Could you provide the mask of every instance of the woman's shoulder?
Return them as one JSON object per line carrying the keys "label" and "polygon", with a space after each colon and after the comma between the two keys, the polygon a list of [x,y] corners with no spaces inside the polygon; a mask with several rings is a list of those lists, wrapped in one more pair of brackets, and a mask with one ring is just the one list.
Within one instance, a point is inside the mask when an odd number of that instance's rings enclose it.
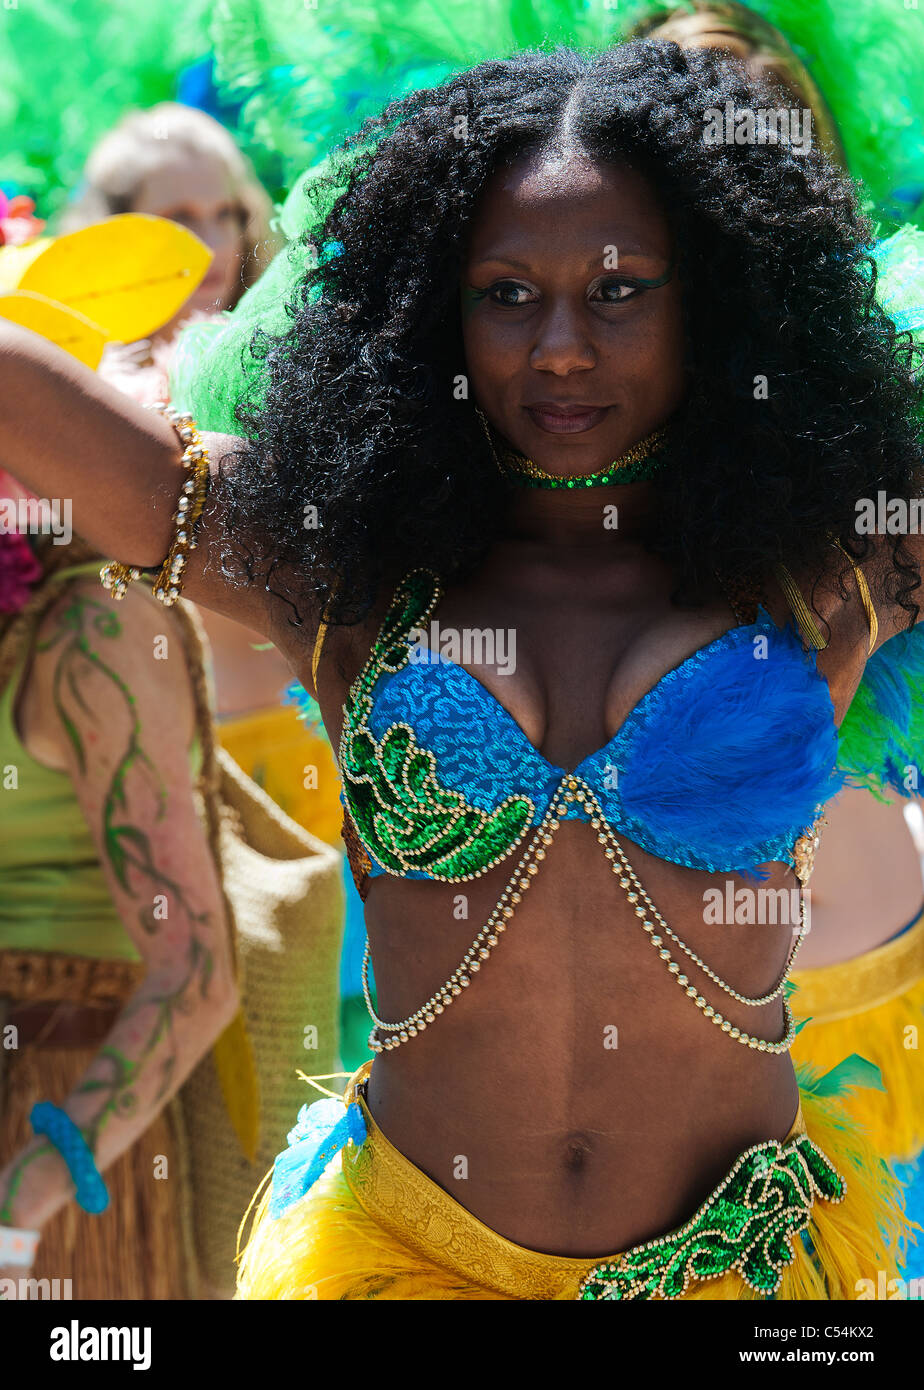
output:
{"label": "woman's shoulder", "polygon": [[[766,588],[772,599],[767,605],[779,623],[792,619],[807,649],[816,652],[818,665],[827,678],[838,721],[843,718],[871,658],[889,639],[908,628],[913,615],[905,604],[918,602],[913,586],[924,559],[924,536],[902,536],[902,568],[897,567],[894,537],[873,534],[866,544],[842,544],[832,538],[818,561],[814,565],[776,566]],[[924,604],[920,606],[917,619],[924,618]]]}

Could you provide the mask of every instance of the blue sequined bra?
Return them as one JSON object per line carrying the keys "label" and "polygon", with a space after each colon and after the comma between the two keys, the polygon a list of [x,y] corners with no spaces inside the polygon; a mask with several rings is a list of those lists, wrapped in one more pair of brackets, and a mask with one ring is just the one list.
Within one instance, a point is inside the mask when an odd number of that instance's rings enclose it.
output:
{"label": "blue sequined bra", "polygon": [[405,878],[458,882],[480,876],[504,861],[551,816],[602,823],[659,857],[691,868],[765,876],[758,866],[775,861],[794,862],[794,848],[844,781],[837,769],[837,734],[828,684],[791,623],[780,629],[761,604],[755,621],[733,628],[670,671],[640,700],[613,738],[570,770],[549,763],[497,699],[461,665],[410,640],[414,629],[425,629],[443,595],[437,575],[417,568],[399,584],[369,656],[345,703],[340,753],[346,840],[357,885],[365,897],[366,879],[387,873]]}

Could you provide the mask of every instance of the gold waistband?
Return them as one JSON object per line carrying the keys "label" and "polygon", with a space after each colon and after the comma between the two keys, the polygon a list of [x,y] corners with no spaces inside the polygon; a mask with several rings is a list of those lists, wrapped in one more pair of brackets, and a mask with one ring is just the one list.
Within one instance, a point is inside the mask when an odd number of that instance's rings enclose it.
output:
{"label": "gold waistband", "polygon": [[791,1002],[794,1013],[801,1018],[811,1018],[814,1023],[829,1023],[877,1008],[913,988],[924,978],[924,910],[913,925],[892,939],[858,957],[830,965],[794,971],[791,978],[798,990]]}
{"label": "gold waistband", "polygon": [[[426,1259],[453,1271],[469,1283],[475,1283],[519,1299],[544,1300],[575,1297],[582,1282],[603,1260],[615,1262],[622,1252],[579,1258],[550,1255],[521,1246],[494,1232],[422,1172],[390,1143],[371,1116],[361,1090],[374,1064],[368,1061],[352,1076],[343,1099],[359,1101],[368,1134],[361,1146],[347,1145],[342,1151],[342,1167],[348,1186],[363,1209],[382,1228]],[[806,1132],[801,1106],[784,1143]]]}

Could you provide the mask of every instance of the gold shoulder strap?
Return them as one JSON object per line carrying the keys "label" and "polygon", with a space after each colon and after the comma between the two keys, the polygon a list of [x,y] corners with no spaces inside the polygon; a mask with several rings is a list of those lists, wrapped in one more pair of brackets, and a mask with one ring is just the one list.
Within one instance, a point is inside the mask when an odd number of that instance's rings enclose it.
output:
{"label": "gold shoulder strap", "polygon": [[[329,626],[328,620],[323,617],[318,626],[312,657],[312,680],[317,693],[317,674],[322,650]],[[334,579],[329,597],[333,596],[339,588],[339,581]]]}
{"label": "gold shoulder strap", "polygon": [[868,656],[872,655],[878,636],[878,621],[867,580],[862,570],[837,538],[832,538],[835,545],[850,562],[854,570],[862,603],[866,612],[869,629],[869,634]]}
{"label": "gold shoulder strap", "polygon": [[[828,645],[828,639],[823,636],[797,584],[786,567],[778,562],[774,571],[807,644],[821,651]],[[859,593],[867,618],[869,630],[868,657],[874,651],[878,636],[878,621],[867,580],[862,570],[838,539],[832,536],[831,541],[851,563],[856,577]]]}
{"label": "gold shoulder strap", "polygon": [[316,693],[317,691],[317,673],[322,650],[328,628],[328,624],[326,620],[322,620],[319,624],[315,640],[312,659],[312,679]]}
{"label": "gold shoulder strap", "polygon": [[799,588],[789,570],[781,562],[774,565],[774,572],[798,625],[804,642],[816,650],[823,650],[828,644],[828,640],[821,632]]}

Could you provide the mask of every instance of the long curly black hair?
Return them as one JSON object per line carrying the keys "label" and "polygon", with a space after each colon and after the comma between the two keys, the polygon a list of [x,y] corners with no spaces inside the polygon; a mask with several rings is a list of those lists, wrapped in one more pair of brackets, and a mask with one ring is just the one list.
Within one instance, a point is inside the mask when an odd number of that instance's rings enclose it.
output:
{"label": "long curly black hair", "polygon": [[[310,191],[316,219],[303,238],[323,249],[287,306],[292,326],[278,339],[257,333],[250,351],[264,359],[262,395],[237,407],[248,446],[226,478],[232,534],[264,537],[245,563],[302,618],[305,604],[337,624],[365,617],[386,585],[417,563],[431,566],[451,581],[477,565],[503,526],[509,495],[462,382],[466,373],[457,290],[469,228],[482,186],[499,166],[554,144],[565,118],[592,157],[632,163],[657,187],[675,232],[683,287],[689,387],[669,464],[657,477],[657,507],[649,543],[676,574],[675,602],[694,602],[712,573],[766,575],[779,559],[799,574],[831,571],[833,533],[862,560],[872,543],[855,535],[856,498],[915,495],[922,449],[923,389],[916,381],[917,352],[876,304],[871,224],[860,214],[855,187],[814,151],[798,155],[788,144],[706,144],[704,109],[774,107],[780,100],[726,56],[645,39],[588,56],[563,47],[490,61],[392,103],[335,151],[330,173]],[[913,621],[919,567],[900,536],[890,536],[884,584]],[[767,400],[754,390],[757,375],[767,377]]]}

